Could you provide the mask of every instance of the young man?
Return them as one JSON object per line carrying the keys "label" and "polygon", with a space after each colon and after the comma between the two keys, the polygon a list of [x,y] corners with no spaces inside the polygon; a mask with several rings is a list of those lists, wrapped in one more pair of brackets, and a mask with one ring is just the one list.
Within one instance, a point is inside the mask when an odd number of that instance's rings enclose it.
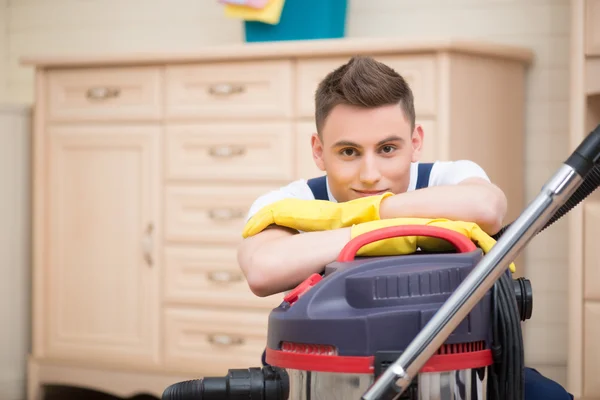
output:
{"label": "young man", "polygon": [[[327,176],[314,180],[299,180],[258,198],[251,207],[243,241],[238,251],[238,261],[252,291],[260,297],[290,290],[313,273],[320,273],[325,265],[334,261],[352,236],[352,221],[360,221],[361,212],[377,219],[402,218],[438,218],[474,222],[491,236],[499,231],[503,224],[508,203],[502,191],[492,183],[482,168],[472,161],[463,160],[450,162],[418,163],[426,134],[415,122],[413,94],[407,82],[391,68],[368,57],[355,57],[326,76],[317,89],[315,99],[317,132],[311,138],[314,161]],[[279,224],[273,223],[247,235],[248,226],[256,226],[257,215],[268,224],[271,211],[268,207],[283,199],[324,200],[335,203],[357,204],[366,211],[347,210],[330,214],[346,219],[346,224],[336,229],[312,229],[308,232],[295,228],[295,223]],[[529,367],[525,371],[525,399],[561,400],[573,398],[560,385],[543,377]],[[302,209],[288,209],[287,220],[302,219]]]}
{"label": "young man", "polygon": [[[388,191],[395,195],[381,201],[379,212],[382,219],[406,217],[439,218],[475,222],[487,233],[494,234],[501,228],[507,205],[504,193],[491,182],[481,167],[470,161],[436,162],[429,173],[428,187],[415,191],[419,176],[419,161],[425,134],[421,126],[416,125],[414,104],[412,91],[403,77],[387,66],[367,57],[357,57],[333,71],[319,84],[315,97],[317,133],[312,136],[313,157],[318,167],[326,173],[327,199],[334,202],[344,202],[367,196],[379,196]],[[350,229],[346,228],[301,234],[296,230],[276,225],[244,240],[239,250],[238,260],[252,291],[259,296],[266,296],[290,289],[334,260],[350,238]],[[316,199],[306,180],[298,180],[276,191],[263,195],[254,202],[248,216],[248,220],[264,207],[284,198]]]}

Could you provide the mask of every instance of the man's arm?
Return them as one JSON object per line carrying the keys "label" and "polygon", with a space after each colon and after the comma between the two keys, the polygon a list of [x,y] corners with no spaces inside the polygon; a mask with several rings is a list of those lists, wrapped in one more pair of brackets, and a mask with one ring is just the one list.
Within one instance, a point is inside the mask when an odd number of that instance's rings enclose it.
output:
{"label": "man's arm", "polygon": [[345,228],[333,230],[298,234],[294,231],[280,227],[274,226],[254,236],[244,239],[238,250],[238,262],[253,293],[258,296],[263,297],[289,290],[301,282],[313,273],[321,273],[325,265],[336,260],[340,252],[351,238],[350,228]]}
{"label": "man's arm", "polygon": [[481,178],[468,178],[455,185],[441,185],[391,196],[383,200],[380,207],[380,219],[409,217],[424,218],[443,218],[477,223],[484,231],[490,235],[497,233],[502,227],[507,208],[507,199],[502,190],[495,185]]}

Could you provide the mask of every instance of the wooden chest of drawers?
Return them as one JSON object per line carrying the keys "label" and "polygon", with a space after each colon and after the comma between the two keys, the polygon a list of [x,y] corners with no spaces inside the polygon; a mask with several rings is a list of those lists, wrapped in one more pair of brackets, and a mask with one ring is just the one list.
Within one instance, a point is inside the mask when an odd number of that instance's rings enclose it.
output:
{"label": "wooden chest of drawers", "polygon": [[29,399],[35,399],[44,383],[75,384],[122,395],[145,391],[160,395],[165,386],[182,379],[224,375],[228,369],[258,366],[266,338],[268,313],[282,297],[256,298],[249,290],[236,263],[236,248],[249,206],[256,197],[295,179],[321,175],[311,160],[309,135],[314,131],[313,96],[319,79],[355,54],[369,54],[389,64],[406,77],[415,92],[418,123],[425,127],[426,160],[468,158],[480,163],[509,196],[512,218],[523,208],[522,156],[525,70],[531,56],[527,50],[495,45],[446,41],[417,43],[376,40],[342,40],[299,43],[257,44],[208,49],[195,55],[159,55],[147,58],[110,57],[94,59],[34,59],[25,61],[36,66],[35,160],[33,181],[34,195],[34,338],[30,366]]}

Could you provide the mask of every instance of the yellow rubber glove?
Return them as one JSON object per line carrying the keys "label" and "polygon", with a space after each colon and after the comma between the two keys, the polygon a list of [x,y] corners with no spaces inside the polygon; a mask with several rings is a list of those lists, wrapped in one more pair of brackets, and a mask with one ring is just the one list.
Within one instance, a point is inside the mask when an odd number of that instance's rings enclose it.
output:
{"label": "yellow rubber glove", "polygon": [[[351,230],[351,237],[354,238],[361,234],[386,227],[402,225],[429,225],[449,229],[461,233],[473,241],[484,253],[488,253],[495,244],[495,240],[481,229],[476,223],[450,220],[446,219],[402,218],[395,218],[361,223],[353,226]],[[363,246],[357,253],[358,256],[384,256],[408,254],[414,253],[418,247],[425,251],[432,252],[450,251],[453,247],[450,243],[443,239],[419,236],[407,236],[381,240]],[[511,263],[509,267],[513,274],[516,270],[515,263]]]}
{"label": "yellow rubber glove", "polygon": [[385,198],[394,195],[388,192],[381,195],[365,197],[341,203],[319,200],[284,199],[264,207],[249,220],[245,226],[242,235],[245,238],[255,235],[273,224],[306,232],[330,230],[350,226],[364,222],[379,220],[379,209],[381,201]]}

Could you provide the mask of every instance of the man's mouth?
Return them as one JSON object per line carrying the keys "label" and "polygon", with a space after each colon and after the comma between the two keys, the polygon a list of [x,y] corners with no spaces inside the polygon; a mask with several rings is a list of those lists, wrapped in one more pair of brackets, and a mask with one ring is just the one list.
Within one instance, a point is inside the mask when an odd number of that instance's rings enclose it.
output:
{"label": "man's mouth", "polygon": [[388,189],[378,190],[365,190],[351,189],[360,196],[367,196],[380,195],[384,193],[389,191]]}

